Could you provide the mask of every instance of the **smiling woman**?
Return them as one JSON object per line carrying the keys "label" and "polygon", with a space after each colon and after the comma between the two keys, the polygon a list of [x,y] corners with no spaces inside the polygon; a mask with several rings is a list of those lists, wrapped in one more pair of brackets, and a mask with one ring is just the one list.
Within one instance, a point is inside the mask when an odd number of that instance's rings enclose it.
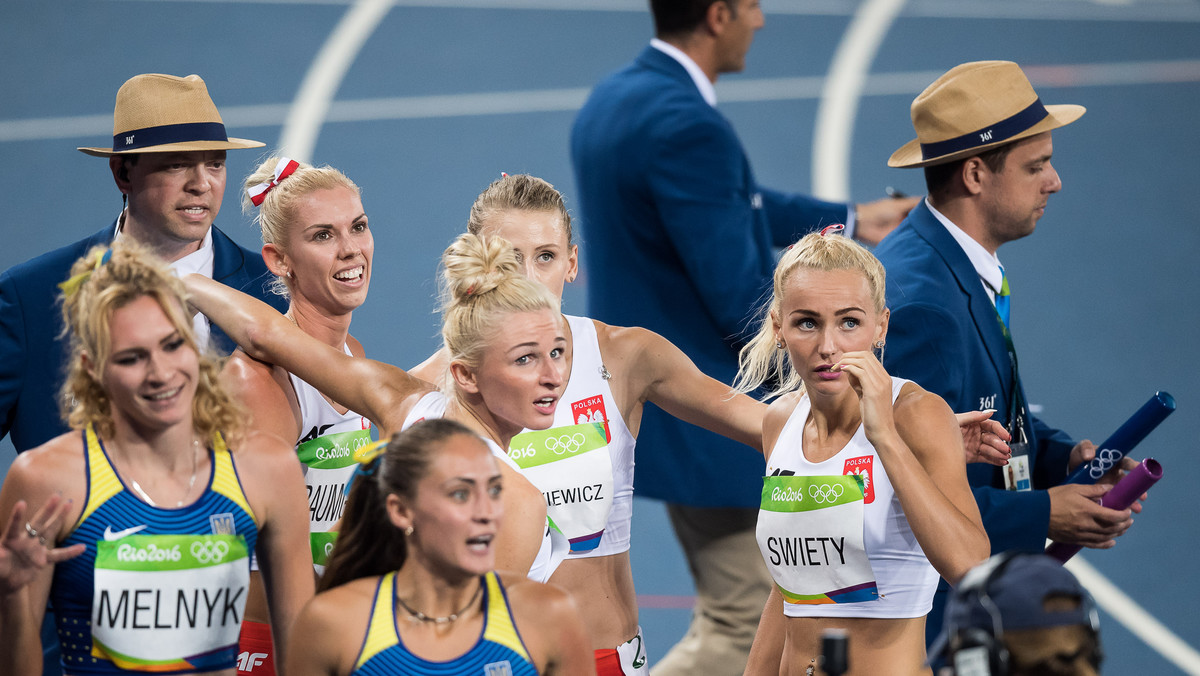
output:
{"label": "smiling woman", "polygon": [[[373,258],[373,237],[357,185],[336,168],[316,167],[284,157],[269,157],[245,180],[242,207],[252,213],[262,232],[264,261],[276,278],[274,291],[289,298],[288,317],[307,335],[349,355],[362,356],[365,350],[349,332],[353,312],[367,299]],[[237,350],[223,368],[222,380],[249,415],[255,430],[292,442],[304,468],[309,500],[310,547],[314,569],[320,574],[333,544],[344,501],[344,489],[353,471],[352,451],[371,442],[370,422],[360,414],[324,395],[316,388],[280,366],[251,358]],[[262,579],[253,560],[246,614],[240,641],[240,653],[258,656],[255,664],[247,664],[257,676],[273,676],[277,656],[270,638],[269,614]]]}
{"label": "smiling woman", "polygon": [[[41,649],[30,629],[38,627],[49,597],[55,606],[65,672],[75,674],[121,673],[150,666],[159,673],[234,673],[251,553],[257,551],[269,565],[269,596],[276,643],[284,645],[293,617],[312,593],[312,577],[304,561],[289,555],[304,544],[306,506],[300,472],[289,447],[271,437],[246,432],[236,406],[219,385],[216,361],[198,351],[180,280],[147,251],[122,238],[112,249],[96,248],[72,267],[72,277],[62,284],[64,320],[71,332],[70,372],[63,393],[73,431],[19,456],[0,491],[0,512],[7,524],[0,547],[0,673],[40,673]],[[27,505],[38,506],[21,530]],[[203,625],[191,619],[209,613]],[[203,611],[200,594],[211,604]],[[226,610],[214,614],[214,601]]]}

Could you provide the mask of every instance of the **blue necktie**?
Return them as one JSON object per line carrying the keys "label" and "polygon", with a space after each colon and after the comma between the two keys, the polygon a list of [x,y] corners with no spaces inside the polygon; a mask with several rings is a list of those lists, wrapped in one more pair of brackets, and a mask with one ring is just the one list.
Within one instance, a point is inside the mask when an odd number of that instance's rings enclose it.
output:
{"label": "blue necktie", "polygon": [[1010,292],[1008,280],[1005,272],[1003,266],[1000,266],[1002,277],[1001,288],[995,295],[995,303],[996,309],[1002,321],[1006,327],[1010,327]]}

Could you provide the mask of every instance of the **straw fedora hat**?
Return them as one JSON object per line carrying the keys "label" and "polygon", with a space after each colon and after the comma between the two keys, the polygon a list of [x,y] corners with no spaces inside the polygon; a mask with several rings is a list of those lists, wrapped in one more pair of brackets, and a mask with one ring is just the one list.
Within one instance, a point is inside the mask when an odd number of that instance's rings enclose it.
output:
{"label": "straw fedora hat", "polygon": [[911,104],[911,117],[918,137],[894,152],[888,162],[889,167],[908,168],[931,166],[971,156],[995,147],[1070,124],[1084,114],[1085,107],[1070,104],[1044,105],[1018,64],[1008,61],[982,61],[962,64],[950,70],[925,89]]}
{"label": "straw fedora hat", "polygon": [[114,111],[113,144],[111,148],[95,147],[79,147],[80,151],[93,156],[104,157],[132,153],[198,151],[262,147],[265,143],[244,139],[227,137],[221,117],[209,95],[204,81],[197,75],[182,77],[159,74],[141,74],[127,80],[118,91]]}

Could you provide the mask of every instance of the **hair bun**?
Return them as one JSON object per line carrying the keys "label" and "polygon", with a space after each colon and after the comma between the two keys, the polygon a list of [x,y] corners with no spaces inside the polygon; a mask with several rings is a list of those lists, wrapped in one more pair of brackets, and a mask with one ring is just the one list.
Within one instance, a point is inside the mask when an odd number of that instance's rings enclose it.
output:
{"label": "hair bun", "polygon": [[491,292],[515,277],[520,277],[519,267],[515,252],[508,241],[498,237],[487,237],[470,234],[462,234],[448,247],[443,255],[444,276],[450,303],[457,304],[467,303],[480,296]]}

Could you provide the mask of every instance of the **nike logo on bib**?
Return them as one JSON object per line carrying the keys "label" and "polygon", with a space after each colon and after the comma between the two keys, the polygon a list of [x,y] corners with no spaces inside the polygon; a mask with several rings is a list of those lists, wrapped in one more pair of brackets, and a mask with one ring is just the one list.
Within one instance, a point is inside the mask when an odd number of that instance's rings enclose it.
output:
{"label": "nike logo on bib", "polygon": [[147,525],[139,525],[115,532],[112,531],[111,526],[107,526],[103,535],[105,541],[115,541],[130,535],[135,534],[147,528]]}

